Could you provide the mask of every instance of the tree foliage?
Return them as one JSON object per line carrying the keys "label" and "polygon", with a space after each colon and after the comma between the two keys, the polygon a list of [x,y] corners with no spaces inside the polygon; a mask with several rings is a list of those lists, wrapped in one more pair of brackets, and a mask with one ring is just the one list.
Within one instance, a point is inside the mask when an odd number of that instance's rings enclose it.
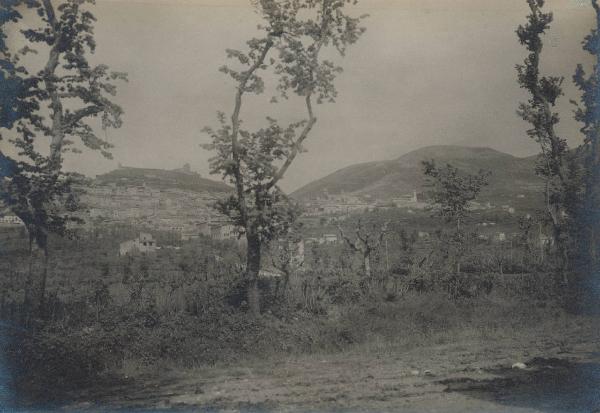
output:
{"label": "tree foliage", "polygon": [[556,126],[559,122],[559,115],[554,109],[558,98],[563,94],[562,89],[563,78],[556,76],[545,76],[540,73],[540,61],[543,48],[543,37],[553,20],[553,14],[544,12],[544,0],[527,0],[530,10],[526,24],[519,26],[516,32],[520,43],[525,46],[529,53],[523,64],[516,65],[519,85],[530,93],[530,99],[525,103],[520,103],[517,114],[533,126],[527,132],[528,136],[538,144],[540,151],[536,168],[536,174],[544,179],[545,187],[545,202],[546,222],[550,224],[558,254],[561,258],[560,271],[563,276],[563,282],[567,281],[567,269],[572,251],[574,220],[578,210],[581,181],[581,172],[575,153],[570,153],[566,140],[557,134]]}
{"label": "tree foliage", "polygon": [[[33,241],[44,251],[45,259],[40,284],[40,309],[43,305],[47,271],[48,250],[47,245],[49,233],[66,234],[68,221],[78,220],[72,214],[77,207],[77,198],[72,183],[81,180],[81,175],[62,171],[63,154],[69,151],[79,153],[77,142],[90,149],[99,151],[106,157],[110,157],[110,143],[98,136],[91,122],[92,118],[100,118],[102,128],[121,127],[122,109],[110,99],[116,94],[115,80],[126,80],[125,74],[111,71],[105,64],[91,65],[87,57],[95,51],[94,28],[95,17],[86,7],[94,0],[65,0],[56,6],[49,0],[9,0],[0,7],[0,20],[1,24],[20,23],[25,26],[21,9],[38,17],[33,24],[16,32],[27,46],[15,52],[8,45],[5,31],[0,36],[0,51],[2,59],[0,66],[0,79],[3,89],[9,92],[3,98],[0,120],[0,141],[7,141],[13,145],[17,156],[13,158],[1,152],[2,201],[24,222],[29,233],[30,249]],[[32,53],[49,55],[42,68],[33,71],[30,64],[24,64],[25,56]]]}
{"label": "tree foliage", "polygon": [[577,106],[575,112],[575,119],[583,124],[581,131],[585,137],[581,150],[583,157],[584,171],[583,182],[584,190],[582,208],[580,212],[581,236],[580,250],[587,252],[587,258],[597,272],[600,259],[600,106],[600,34],[597,30],[600,26],[600,7],[597,0],[593,0],[592,4],[596,15],[596,28],[583,40],[583,49],[590,53],[595,59],[591,72],[588,75],[581,64],[577,66],[573,79],[578,88],[582,92],[581,105],[574,102]]}
{"label": "tree foliage", "polygon": [[488,171],[480,170],[478,174],[469,174],[459,171],[459,169],[449,164],[443,167],[438,167],[433,159],[429,161],[423,161],[423,171],[426,177],[426,184],[429,189],[428,194],[431,202],[440,215],[449,222],[454,222],[459,230],[464,219],[467,216],[471,202],[475,200],[483,188],[488,185],[488,179],[491,173]]}
{"label": "tree foliage", "polygon": [[564,265],[566,265],[566,219],[568,215],[567,204],[567,197],[573,195],[573,181],[569,181],[569,164],[574,165],[569,158],[568,147],[565,139],[557,135],[555,128],[559,121],[559,116],[554,110],[558,98],[563,94],[562,89],[563,78],[555,76],[544,76],[540,74],[540,61],[543,45],[542,37],[549,28],[553,18],[553,14],[543,12],[544,0],[527,0],[531,12],[527,17],[527,24],[519,26],[516,32],[520,43],[525,46],[529,53],[523,64],[516,65],[519,85],[530,93],[530,99],[525,103],[520,103],[517,113],[533,126],[527,131],[527,135],[539,145],[540,153],[536,167],[536,173],[545,180],[545,200],[547,219],[551,224],[555,241],[565,259]]}
{"label": "tree foliage", "polygon": [[[99,151],[106,157],[110,157],[111,144],[97,135],[90,120],[99,117],[103,128],[121,126],[122,109],[110,99],[116,94],[115,80],[126,80],[125,74],[110,71],[107,65],[91,65],[87,57],[95,51],[94,28],[95,16],[85,7],[94,0],[68,0],[55,6],[50,0],[12,0],[4,3],[0,13],[2,23],[18,23],[23,17],[19,10],[27,8],[39,18],[33,25],[18,32],[28,45],[15,53],[7,46],[5,33],[0,38],[0,50],[3,62],[0,68],[0,81],[12,92],[3,97],[7,105],[3,104],[0,140],[7,140],[14,145],[18,156],[13,159],[3,153],[3,200],[26,224],[31,237],[43,248],[49,232],[64,233],[68,220],[68,210],[76,206],[72,183],[81,177],[75,174],[62,171],[63,154],[69,151],[78,153],[77,142],[90,149]],[[23,63],[25,55],[48,53],[44,66],[38,70],[33,70]]]}
{"label": "tree foliage", "polygon": [[[211,173],[220,175],[235,186],[236,192],[218,205],[220,211],[231,218],[242,230],[248,242],[247,275],[255,285],[259,270],[262,246],[286,231],[298,215],[298,210],[279,187],[279,183],[298,154],[304,150],[303,144],[317,121],[313,107],[314,103],[334,102],[337,94],[334,82],[336,76],[342,69],[332,61],[322,57],[322,51],[329,47],[344,55],[347,47],[356,42],[365,30],[360,24],[361,18],[352,17],[345,13],[345,6],[357,2],[350,0],[258,0],[253,3],[264,22],[258,28],[263,35],[248,40],[246,51],[227,49],[227,56],[237,62],[237,67],[223,66],[220,70],[232,78],[236,84],[235,103],[230,119],[222,112],[218,113],[219,128],[204,128],[212,140],[204,148],[216,152],[210,163]],[[306,119],[284,125],[266,114],[267,124],[254,132],[244,128],[241,113],[243,98],[248,94],[261,94],[266,91],[263,76],[267,71],[276,77],[276,95],[271,100],[287,99],[294,95],[303,99],[306,111]],[[249,299],[253,313],[258,313],[257,299]]]}

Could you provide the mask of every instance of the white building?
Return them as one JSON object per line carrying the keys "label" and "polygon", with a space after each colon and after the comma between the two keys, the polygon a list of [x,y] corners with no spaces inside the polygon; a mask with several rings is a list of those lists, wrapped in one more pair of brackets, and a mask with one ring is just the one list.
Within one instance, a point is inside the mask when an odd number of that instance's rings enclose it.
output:
{"label": "white building", "polygon": [[336,234],[324,234],[322,238],[323,242],[327,244],[328,243],[336,243],[338,242],[338,238]]}
{"label": "white building", "polygon": [[238,231],[236,227],[232,224],[228,223],[215,223],[210,225],[210,235],[213,239],[222,240],[236,239],[238,235]]}
{"label": "white building", "polygon": [[140,236],[136,239],[123,242],[120,245],[119,255],[122,256],[137,252],[142,253],[148,253],[156,251],[158,247],[156,243],[151,234],[145,233],[140,233]]}
{"label": "white building", "polygon": [[18,217],[14,215],[7,215],[0,217],[0,224],[11,225],[24,225],[24,222]]}
{"label": "white building", "polygon": [[495,241],[496,240],[500,242],[506,241],[506,234],[502,232],[498,232],[500,233],[496,233],[495,237]]}
{"label": "white building", "polygon": [[417,193],[415,189],[412,194],[402,195],[398,197],[396,197],[392,199],[392,203],[397,207],[402,207],[411,206],[417,204],[418,200],[417,199]]}

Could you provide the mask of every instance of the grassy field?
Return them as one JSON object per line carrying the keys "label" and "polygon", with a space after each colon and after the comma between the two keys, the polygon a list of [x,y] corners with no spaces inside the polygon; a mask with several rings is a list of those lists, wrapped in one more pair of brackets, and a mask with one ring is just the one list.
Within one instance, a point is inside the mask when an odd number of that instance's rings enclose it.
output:
{"label": "grassy field", "polygon": [[[239,255],[233,244],[199,240],[146,257],[118,257],[114,251],[117,241],[131,236],[131,230],[118,228],[74,240],[60,240],[52,244],[45,315],[21,324],[27,267],[22,235],[15,233],[3,240],[7,248],[0,260],[1,301],[7,345],[2,348],[12,380],[6,393],[12,410],[127,411],[134,409],[196,411],[322,411],[591,412],[600,407],[597,390],[600,386],[600,336],[597,316],[572,313],[564,306],[570,299],[542,265],[523,273],[473,271],[454,275],[439,267],[397,276],[401,288],[395,288],[393,281],[365,283],[359,268],[345,261],[341,247],[310,250],[306,255],[321,267],[319,272],[309,271],[292,279],[284,294],[274,292],[277,286],[266,283],[263,287],[263,315],[254,319],[243,306],[243,284],[236,269]],[[37,258],[32,273],[41,273]],[[524,363],[524,368],[511,368],[516,363]]]}

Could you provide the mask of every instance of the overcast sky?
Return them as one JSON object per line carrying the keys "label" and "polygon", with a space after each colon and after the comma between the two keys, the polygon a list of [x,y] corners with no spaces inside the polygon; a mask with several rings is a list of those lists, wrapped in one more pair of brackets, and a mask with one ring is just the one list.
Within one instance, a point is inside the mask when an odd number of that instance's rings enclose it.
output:
{"label": "overcast sky", "polygon": [[[527,97],[516,83],[514,66],[524,58],[526,52],[518,43],[514,29],[525,20],[528,9],[524,0],[363,0],[355,14],[369,13],[366,33],[341,62],[345,70],[337,82],[339,97],[336,104],[316,107],[318,122],[306,143],[307,153],[302,154],[290,169],[283,183],[284,189],[291,190],[345,166],[360,162],[394,158],[419,147],[436,144],[460,144],[491,147],[520,156],[536,153],[536,148],[525,136],[527,125],[514,113],[519,101]],[[256,33],[257,16],[247,0],[143,0],[98,0],[95,7],[97,50],[94,61],[109,64],[112,69],[129,73],[129,83],[121,85],[117,99],[126,112],[122,129],[106,131],[108,140],[115,145],[113,161],[103,160],[96,153],[67,158],[67,167],[92,176],[115,168],[118,163],[128,166],[172,169],[187,163],[206,177],[209,154],[198,146],[208,139],[200,132],[205,125],[214,125],[216,110],[232,113],[234,87],[232,82],[217,69],[226,62],[224,49],[243,48],[245,41]],[[545,73],[566,76],[565,93],[560,106],[561,120],[560,133],[576,144],[581,138],[568,100],[579,97],[570,80],[577,62],[591,63],[579,45],[593,24],[593,10],[587,0],[553,0],[547,2],[547,9],[554,11],[555,21],[547,38],[543,59]],[[294,101],[281,110],[260,98],[249,100],[241,112],[244,119],[261,119],[274,110],[286,120],[298,120],[302,114]]]}

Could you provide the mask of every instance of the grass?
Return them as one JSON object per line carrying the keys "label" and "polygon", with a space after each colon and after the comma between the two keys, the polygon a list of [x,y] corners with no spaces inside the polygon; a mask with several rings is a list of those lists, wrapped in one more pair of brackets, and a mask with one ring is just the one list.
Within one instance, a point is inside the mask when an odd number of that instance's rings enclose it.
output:
{"label": "grass", "polygon": [[[251,332],[238,331],[238,335],[253,334],[251,338],[244,338],[249,345],[243,349],[228,348],[234,358],[195,363],[160,360],[150,366],[136,365],[135,359],[126,360],[123,371],[128,375],[132,375],[134,370],[159,370],[167,368],[188,368],[207,367],[207,373],[214,367],[221,369],[231,366],[245,366],[239,371],[231,371],[234,376],[247,374],[246,367],[251,371],[264,369],[264,361],[268,359],[269,365],[305,355],[326,356],[343,352],[373,354],[382,357],[422,347],[457,345],[464,346],[469,343],[488,342],[495,340],[528,339],[563,331],[572,331],[589,323],[587,317],[570,315],[554,303],[547,303],[543,306],[530,300],[508,299],[492,295],[488,297],[459,302],[449,300],[444,296],[435,294],[407,295],[395,303],[382,302],[334,307],[329,315],[318,317],[295,317],[284,322],[271,317],[265,317],[260,328]],[[236,345],[233,341],[229,346]]]}
{"label": "grass", "polygon": [[[220,362],[210,366],[189,366],[184,369],[172,368],[166,371],[157,367],[136,379],[137,389],[153,388],[167,400],[177,400],[194,407],[211,406],[220,409],[236,409],[241,400],[256,406],[266,403],[267,411],[285,410],[286,406],[301,406],[319,411],[344,407],[343,411],[364,410],[365,406],[382,411],[397,411],[399,403],[444,403],[446,395],[439,382],[467,377],[472,381],[493,379],[489,372],[494,370],[511,372],[511,363],[523,361],[528,363],[539,357],[559,357],[563,348],[570,351],[569,357],[584,357],[597,340],[598,332],[593,332],[596,320],[591,317],[579,317],[566,314],[556,319],[548,318],[534,325],[521,325],[515,329],[506,325],[468,327],[456,326],[422,335],[398,334],[395,339],[380,334],[372,335],[362,342],[351,344],[341,350],[322,348],[309,353],[262,355],[256,354],[232,363]],[[124,400],[114,390],[110,400]],[[479,411],[486,411],[487,404],[477,404]],[[587,344],[584,348],[577,350],[578,342]],[[121,393],[127,393],[127,388],[122,388]]]}

